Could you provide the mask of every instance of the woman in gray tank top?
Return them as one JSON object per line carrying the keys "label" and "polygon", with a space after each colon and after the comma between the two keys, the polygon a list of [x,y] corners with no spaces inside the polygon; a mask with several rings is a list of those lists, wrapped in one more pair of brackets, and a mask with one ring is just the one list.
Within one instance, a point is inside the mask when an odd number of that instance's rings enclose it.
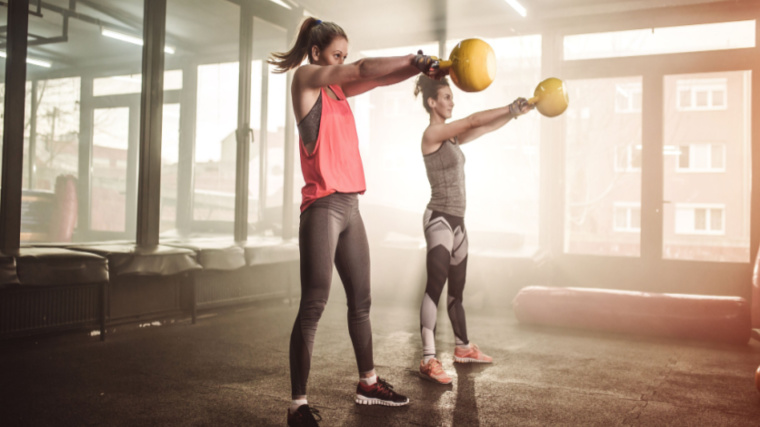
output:
{"label": "woman in gray tank top", "polygon": [[503,107],[477,112],[465,118],[446,123],[451,116],[454,104],[452,92],[446,80],[433,80],[420,75],[416,83],[415,96],[422,93],[423,106],[430,115],[430,124],[423,133],[421,147],[428,178],[431,186],[431,199],[424,214],[423,223],[427,247],[427,282],[420,313],[420,325],[423,348],[423,356],[419,368],[421,377],[443,384],[449,384],[453,381],[444,370],[436,356],[435,335],[438,302],[445,284],[448,279],[447,309],[455,336],[454,362],[463,363],[489,363],[493,360],[468,340],[464,310],[462,304],[468,252],[468,241],[464,221],[464,215],[466,206],[464,168],[465,159],[460,146],[486,133],[494,131],[534,108],[523,98],[519,98],[510,104]]}

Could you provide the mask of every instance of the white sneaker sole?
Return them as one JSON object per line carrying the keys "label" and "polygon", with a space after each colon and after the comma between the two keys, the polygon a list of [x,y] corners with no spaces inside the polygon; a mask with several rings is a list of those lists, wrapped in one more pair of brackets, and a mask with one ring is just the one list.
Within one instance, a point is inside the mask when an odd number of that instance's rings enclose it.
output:
{"label": "white sneaker sole", "polygon": [[455,362],[462,363],[481,363],[485,364],[492,363],[492,361],[481,360],[477,359],[469,358],[464,358],[454,356]]}
{"label": "white sneaker sole", "polygon": [[443,382],[424,374],[425,373],[419,372],[419,376],[424,379],[428,381],[443,385],[450,385],[453,381],[453,379],[451,379],[447,382]]}
{"label": "white sneaker sole", "polygon": [[405,402],[396,402],[384,400],[376,398],[371,398],[361,395],[357,394],[355,401],[357,404],[366,405],[375,405],[390,406],[394,407],[408,405],[409,401],[408,397]]}

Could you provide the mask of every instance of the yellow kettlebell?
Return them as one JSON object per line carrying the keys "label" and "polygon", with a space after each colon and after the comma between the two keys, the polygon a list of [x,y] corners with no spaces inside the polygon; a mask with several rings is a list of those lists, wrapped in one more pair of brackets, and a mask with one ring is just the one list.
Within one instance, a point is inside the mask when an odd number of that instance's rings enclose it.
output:
{"label": "yellow kettlebell", "polygon": [[535,105],[536,109],[543,115],[549,117],[554,117],[561,114],[567,109],[569,101],[568,95],[563,81],[557,78],[548,78],[539,83],[534,92],[534,96],[528,100],[528,103]]}
{"label": "yellow kettlebell", "polygon": [[441,60],[435,57],[432,58],[439,61],[439,67],[444,70],[449,69],[449,74],[455,85],[465,92],[477,92],[486,89],[493,81],[496,75],[496,58],[493,48],[486,42],[480,39],[474,38],[460,41],[452,50],[450,54],[449,60]]}

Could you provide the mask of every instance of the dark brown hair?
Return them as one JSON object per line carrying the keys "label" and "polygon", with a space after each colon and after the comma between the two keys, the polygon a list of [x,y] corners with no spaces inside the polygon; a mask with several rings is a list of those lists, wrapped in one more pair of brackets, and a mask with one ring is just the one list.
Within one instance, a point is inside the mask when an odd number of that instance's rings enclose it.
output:
{"label": "dark brown hair", "polygon": [[312,17],[308,17],[302,24],[294,45],[288,52],[273,52],[267,62],[275,67],[275,73],[283,73],[298,67],[302,63],[304,58],[308,57],[309,63],[312,63],[312,58],[310,54],[312,46],[317,46],[320,50],[324,50],[337,36],[349,40],[343,29],[335,23],[322,21]]}
{"label": "dark brown hair", "polygon": [[437,99],[439,89],[443,87],[449,87],[449,84],[445,77],[439,80],[430,79],[430,78],[424,75],[420,75],[417,80],[415,86],[414,94],[415,98],[418,94],[422,93],[422,98],[423,106],[428,113],[432,112],[427,102],[429,98]]}

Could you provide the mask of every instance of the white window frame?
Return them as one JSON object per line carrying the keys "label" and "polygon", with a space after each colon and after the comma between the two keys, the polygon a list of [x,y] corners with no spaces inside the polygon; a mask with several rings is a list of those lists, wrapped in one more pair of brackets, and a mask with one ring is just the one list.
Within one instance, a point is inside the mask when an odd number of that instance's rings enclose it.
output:
{"label": "white window frame", "polygon": [[[621,114],[628,114],[641,113],[642,111],[641,107],[642,87],[642,82],[630,82],[628,83],[619,83],[615,85],[616,94],[615,101],[615,112]],[[627,101],[627,105],[626,108],[620,108],[617,101],[619,96],[623,96]],[[634,100],[637,96],[639,99],[639,103],[638,108],[633,105],[635,105]]]}
{"label": "white window frame", "polygon": [[[686,168],[682,168],[680,165],[680,160],[681,152],[679,147],[678,156],[676,162],[676,172],[681,173],[722,173],[726,172],[726,144],[722,143],[717,143],[709,142],[707,143],[694,143],[684,144],[688,147],[689,151],[690,166]],[[692,149],[698,147],[704,147],[707,146],[708,160],[709,166],[706,168],[699,168],[691,166],[692,160],[694,157],[694,153]],[[723,156],[723,165],[720,167],[713,167],[713,160],[712,151],[713,146],[718,146],[721,148]]]}
{"label": "white window frame", "polygon": [[[675,217],[674,230],[675,234],[686,235],[709,235],[718,236],[725,235],[726,215],[726,206],[723,204],[707,204],[685,203],[676,203],[674,213]],[[707,228],[704,230],[698,230],[694,229],[695,215],[697,209],[706,209],[706,219],[705,223]],[[711,222],[712,210],[718,210],[722,211],[721,226],[720,230],[715,230],[711,229],[712,220]],[[685,228],[679,220],[679,212],[691,211],[691,224]]]}
{"label": "white window frame", "polygon": [[[639,233],[641,230],[641,207],[639,202],[613,202],[613,229],[615,232],[628,233]],[[619,227],[617,223],[617,213],[619,209],[624,209],[626,212],[626,227]],[[639,211],[639,226],[637,227],[632,226],[632,211],[635,209]]]}
{"label": "white window frame", "polygon": [[[709,51],[755,47],[755,31],[756,23],[754,19],[745,21],[723,22],[667,27],[652,27],[629,30],[568,35],[563,37],[563,57],[564,61],[624,57]],[[696,38],[704,34],[710,34],[710,38],[706,41]]]}
{"label": "white window frame", "polygon": [[[633,145],[620,146],[616,146],[615,149],[614,170],[617,172],[641,172],[641,167],[636,167],[632,165],[634,156],[633,155],[633,150],[642,150],[642,144],[631,144]],[[621,155],[625,155],[625,167],[621,168],[618,161]],[[625,150],[624,154],[621,154],[621,150]]]}
{"label": "white window frame", "polygon": [[[710,78],[708,79],[686,79],[678,80],[676,86],[676,107],[677,111],[712,111],[727,110],[728,106],[727,93],[727,89],[728,85],[727,78]],[[707,106],[697,106],[696,101],[697,95],[703,92],[707,92]],[[723,105],[714,105],[713,93],[717,91],[723,92]],[[688,92],[690,101],[689,105],[681,105],[682,92]]]}

